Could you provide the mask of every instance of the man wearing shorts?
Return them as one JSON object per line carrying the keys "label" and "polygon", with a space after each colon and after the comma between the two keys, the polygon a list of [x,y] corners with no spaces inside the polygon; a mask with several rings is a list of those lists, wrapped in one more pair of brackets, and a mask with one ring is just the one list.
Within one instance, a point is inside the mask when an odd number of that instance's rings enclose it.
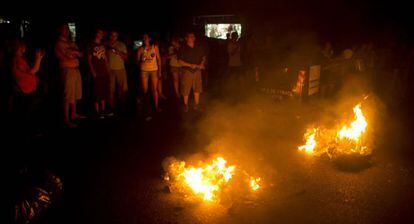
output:
{"label": "man wearing shorts", "polygon": [[124,62],[128,57],[126,45],[122,42],[117,39],[119,35],[117,31],[111,31],[109,38],[108,55],[110,75],[110,104],[113,109],[115,108],[115,104],[116,100],[120,100],[124,104],[126,96],[128,90],[127,77]]}
{"label": "man wearing shorts", "polygon": [[77,115],[76,106],[77,101],[81,99],[82,95],[82,81],[80,72],[78,68],[79,64],[78,58],[82,56],[82,54],[79,50],[76,44],[70,40],[70,33],[68,25],[65,24],[59,28],[59,37],[56,43],[55,48],[55,52],[58,60],[61,72],[61,77],[63,89],[63,99],[64,119],[64,123],[70,128],[77,127],[72,122],[80,118],[82,116]]}
{"label": "man wearing shorts", "polygon": [[148,34],[143,34],[143,46],[138,49],[137,53],[137,57],[139,64],[141,72],[141,87],[144,95],[146,95],[148,91],[148,81],[151,80],[151,89],[154,101],[156,111],[158,112],[160,111],[158,103],[158,82],[161,75],[161,59],[158,46],[151,43],[151,39]]}
{"label": "man wearing shorts", "polygon": [[204,68],[205,59],[205,55],[204,51],[201,46],[195,44],[195,36],[193,32],[188,32],[185,36],[186,43],[180,49],[178,53],[178,58],[179,62],[182,67],[180,79],[180,92],[183,97],[184,105],[184,111],[187,112],[188,110],[188,105],[189,95],[192,89],[193,90],[194,98],[194,110],[199,110],[200,93],[202,92],[202,80],[201,73]]}

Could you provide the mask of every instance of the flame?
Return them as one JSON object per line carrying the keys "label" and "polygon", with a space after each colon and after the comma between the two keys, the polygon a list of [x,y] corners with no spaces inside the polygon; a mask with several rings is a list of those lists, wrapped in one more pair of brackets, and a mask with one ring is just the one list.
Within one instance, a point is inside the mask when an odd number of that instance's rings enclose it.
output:
{"label": "flame", "polygon": [[317,145],[317,143],[315,139],[315,136],[318,129],[316,128],[311,129],[307,130],[307,133],[305,134],[306,142],[304,145],[298,147],[298,150],[307,152],[307,153],[311,154],[313,153],[315,148]]}
{"label": "flame", "polygon": [[193,168],[185,169],[183,175],[185,179],[186,184],[193,190],[195,194],[202,196],[205,201],[212,201],[215,197],[215,193],[219,190],[221,186],[229,181],[232,177],[234,172],[235,166],[226,166],[227,161],[222,158],[223,157],[219,157],[213,161],[212,164],[199,168]]}
{"label": "flame", "polygon": [[362,112],[360,103],[353,108],[353,110],[355,115],[355,119],[349,126],[345,125],[342,128],[338,133],[339,140],[340,139],[345,139],[343,138],[349,139],[355,141],[359,141],[361,136],[365,131],[368,124]]}
{"label": "flame", "polygon": [[337,129],[317,128],[312,128],[308,129],[304,136],[304,138],[306,141],[304,145],[298,147],[298,150],[307,152],[309,154],[315,154],[317,149],[318,155],[326,153],[330,157],[336,154],[343,154],[358,153],[362,155],[370,153],[369,148],[363,144],[363,137],[368,125],[368,123],[363,113],[360,102],[359,104],[355,105],[353,109],[354,115],[354,120],[350,124],[346,124]]}
{"label": "flame", "polygon": [[225,184],[229,182],[232,178],[234,174],[235,170],[235,166],[228,166],[226,160],[222,157],[218,157],[207,164],[203,164],[198,167],[186,167],[185,161],[178,162],[174,162],[169,165],[168,175],[165,179],[166,181],[175,180],[181,185],[189,189],[196,195],[200,197],[205,201],[213,201],[217,196],[217,194]]}
{"label": "flame", "polygon": [[[238,183],[247,183],[247,188],[254,192],[261,188],[261,177],[252,177],[245,171],[241,169],[237,168],[237,176],[236,173],[236,166],[232,165],[228,165],[227,161],[222,157],[216,157],[216,158],[206,163],[202,162],[197,166],[189,166],[183,161],[172,159],[167,163],[167,172],[165,177],[164,175],[164,181],[168,182],[173,191],[175,189],[185,194],[190,193],[194,196],[201,199],[206,202],[220,201],[219,197],[221,193],[230,189],[231,190],[230,186],[233,186]],[[231,182],[234,179],[246,180],[242,181],[235,180]],[[241,189],[233,188],[237,191]]]}
{"label": "flame", "polygon": [[259,183],[261,182],[261,178],[259,176],[258,178],[250,177],[250,181],[249,182],[250,188],[254,191],[256,191],[261,187]]}

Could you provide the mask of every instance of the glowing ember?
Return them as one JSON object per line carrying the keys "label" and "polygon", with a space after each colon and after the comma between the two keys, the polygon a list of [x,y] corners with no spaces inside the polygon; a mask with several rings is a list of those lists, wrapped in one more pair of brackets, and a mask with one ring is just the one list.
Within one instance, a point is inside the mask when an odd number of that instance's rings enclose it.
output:
{"label": "glowing ember", "polygon": [[357,104],[353,109],[354,114],[355,118],[350,124],[346,124],[341,127],[337,129],[315,128],[308,129],[304,136],[307,142],[303,145],[298,147],[298,150],[306,152],[310,154],[315,154],[316,150],[318,155],[326,153],[329,156],[333,156],[336,154],[344,154],[357,153],[363,155],[365,155],[369,153],[368,147],[363,145],[363,136],[366,131],[368,124],[361,108],[361,104]]}
{"label": "glowing ember", "polygon": [[257,191],[260,187],[261,178],[260,177],[256,178],[250,177],[250,182],[249,180],[250,187],[253,191]]}
{"label": "glowing ember", "polygon": [[313,153],[315,148],[317,144],[316,139],[315,141],[315,136],[318,129],[314,128],[309,130],[308,130],[306,134],[305,133],[306,143],[303,145],[298,147],[298,148],[300,151],[304,151],[311,154],[312,153]]}

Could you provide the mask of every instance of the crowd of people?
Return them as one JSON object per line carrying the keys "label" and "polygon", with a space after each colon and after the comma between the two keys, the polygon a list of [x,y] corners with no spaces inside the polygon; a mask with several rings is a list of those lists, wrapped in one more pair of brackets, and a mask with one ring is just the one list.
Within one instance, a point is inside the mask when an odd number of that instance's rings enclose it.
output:
{"label": "crowd of people", "polygon": [[[412,70],[410,63],[394,65],[389,57],[394,57],[392,52],[379,52],[371,42],[357,47],[342,48],[339,52],[328,41],[308,55],[301,49],[295,53],[308,56],[306,57],[294,57],[295,50],[285,46],[283,50],[274,46],[271,37],[250,35],[239,38],[238,32],[229,32],[226,40],[215,41],[198,40],[194,32],[187,32],[182,36],[172,36],[166,44],[154,39],[148,33],[142,34],[142,45],[133,51],[128,43],[121,42],[118,30],[96,29],[92,38],[84,48],[80,48],[72,39],[68,25],[64,24],[58,30],[59,35],[54,45],[53,57],[57,59],[60,74],[55,74],[58,80],[53,88],[59,90],[54,93],[58,95],[62,122],[67,128],[76,128],[79,120],[91,117],[98,119],[121,115],[126,110],[128,98],[133,98],[134,104],[140,105],[153,113],[159,113],[163,111],[160,101],[170,98],[176,101],[183,112],[204,110],[200,105],[200,95],[208,81],[208,73],[220,74],[228,83],[219,82],[215,85],[227,85],[231,83],[239,87],[236,94],[245,91],[247,87],[253,86],[252,82],[260,82],[259,74],[265,75],[265,70],[270,71],[276,67],[292,66],[280,58],[289,58],[296,63],[301,63],[301,67],[317,64],[322,65],[320,85],[320,97],[328,97],[334,95],[348,80],[350,74],[356,73],[363,74],[373,82],[377,81],[379,88],[385,83],[398,81],[400,86],[393,86],[388,89],[397,90],[403,95],[408,72]],[[10,64],[10,76],[2,75],[3,82],[2,105],[6,105],[7,111],[17,117],[24,127],[38,128],[42,111],[39,106],[43,96],[37,91],[45,80],[40,78],[38,74],[44,64],[45,51],[36,49],[32,60],[28,59],[26,51],[28,47],[24,40],[18,39],[13,42]],[[79,113],[78,103],[86,94],[88,98],[87,107],[92,108],[90,113]],[[0,56],[3,74],[7,72],[3,52]],[[130,86],[136,86],[140,93],[130,94]],[[378,78],[380,73],[390,73],[394,76],[384,76],[380,82]],[[193,95],[193,102],[189,103],[189,97]],[[383,80],[390,78],[389,82]],[[136,77],[137,81],[130,77]],[[83,62],[86,66],[82,67]]]}
{"label": "crowd of people", "polygon": [[[206,53],[203,46],[197,43],[195,34],[191,32],[184,33],[183,40],[178,37],[171,38],[170,44],[162,47],[147,34],[142,34],[142,45],[135,51],[128,49],[127,45],[119,39],[119,32],[115,30],[107,31],[99,28],[95,30],[93,38],[82,51],[72,39],[68,25],[64,24],[58,30],[59,35],[54,46],[54,55],[59,65],[59,72],[58,93],[60,97],[63,124],[69,128],[77,128],[77,121],[89,117],[94,117],[98,119],[115,116],[126,108],[129,83],[128,72],[126,66],[131,59],[138,69],[139,83],[132,83],[132,85],[139,85],[140,93],[135,95],[135,102],[144,106],[148,110],[158,113],[162,111],[159,101],[166,98],[162,84],[165,80],[166,74],[170,75],[174,93],[170,97],[182,102],[182,111],[189,112],[189,97],[191,92],[194,97],[193,110],[200,111],[200,94],[202,90],[202,73],[205,69]],[[11,86],[10,91],[5,91],[8,112],[15,115],[28,127],[37,127],[32,123],[39,120],[39,93],[38,88],[42,81],[37,74],[44,63],[45,50],[36,50],[34,60],[29,60],[26,52],[28,47],[24,40],[18,39],[13,42],[10,65],[10,81],[2,83]],[[94,112],[87,114],[79,112],[78,105],[86,91]],[[87,67],[81,68],[82,61],[86,61]]]}

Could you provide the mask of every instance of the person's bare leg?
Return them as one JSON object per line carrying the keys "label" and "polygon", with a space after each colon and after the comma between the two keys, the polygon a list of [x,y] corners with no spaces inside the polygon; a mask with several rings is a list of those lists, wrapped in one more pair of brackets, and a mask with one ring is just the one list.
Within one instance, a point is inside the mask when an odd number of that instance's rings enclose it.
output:
{"label": "person's bare leg", "polygon": [[103,113],[106,109],[106,102],[107,101],[103,100],[101,102],[101,110]]}
{"label": "person's bare leg", "polygon": [[200,93],[195,93],[194,91],[194,99],[195,107],[198,107],[199,105],[200,97]]}
{"label": "person's bare leg", "polygon": [[100,111],[99,107],[99,103],[97,100],[95,103],[94,101],[94,106],[96,114],[99,115]]}
{"label": "person's bare leg", "polygon": [[116,80],[115,73],[114,75],[112,71],[110,73],[110,97],[108,103],[112,110],[114,110],[115,106],[115,100],[117,96],[116,91]]}
{"label": "person's bare leg", "polygon": [[173,72],[172,74],[173,76],[173,80],[174,90],[177,97],[178,98],[180,97],[179,88],[179,74],[177,72]]}
{"label": "person's bare leg", "polygon": [[72,120],[76,120],[77,118],[76,102],[68,104],[70,105],[71,117]]}
{"label": "person's bare leg", "polygon": [[158,88],[158,93],[159,97],[163,99],[167,99],[167,97],[163,95],[163,90],[162,79],[159,79],[158,81],[158,85],[157,90]]}
{"label": "person's bare leg", "polygon": [[141,76],[141,89],[144,95],[146,95],[148,91],[148,77],[145,76]]}
{"label": "person's bare leg", "polygon": [[70,105],[69,107],[70,103],[67,101],[65,101],[63,106],[64,114],[64,122],[65,124],[69,124],[70,122]]}
{"label": "person's bare leg", "polygon": [[188,104],[189,96],[188,95],[184,96],[183,94],[184,109],[185,112],[189,111],[188,110]]}
{"label": "person's bare leg", "polygon": [[151,88],[153,96],[154,103],[156,111],[159,111],[158,98],[159,98],[158,95],[158,82],[159,82],[158,78],[151,78]]}

